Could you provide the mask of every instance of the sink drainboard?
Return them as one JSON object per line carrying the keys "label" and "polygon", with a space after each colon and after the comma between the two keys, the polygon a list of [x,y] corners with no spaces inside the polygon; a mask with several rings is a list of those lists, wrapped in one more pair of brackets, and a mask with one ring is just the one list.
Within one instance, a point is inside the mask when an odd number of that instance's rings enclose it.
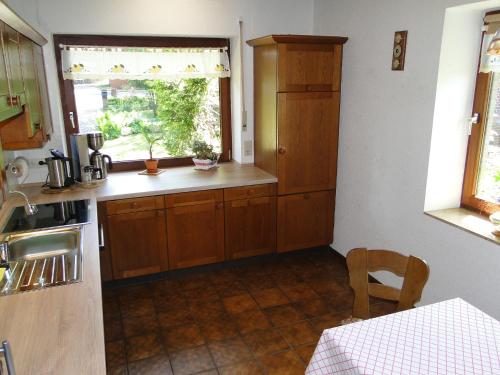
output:
{"label": "sink drainboard", "polygon": [[6,295],[80,282],[82,278],[82,244],[81,237],[83,228],[77,227],[61,230],[52,230],[40,232],[24,233],[9,235],[6,239],[9,244],[9,250],[12,254],[9,263],[10,267],[0,282],[0,295]]}
{"label": "sink drainboard", "polygon": [[65,284],[73,283],[81,281],[81,254],[75,254],[71,256],[67,255],[61,255],[43,259],[25,260],[10,262],[10,278],[4,282],[1,290],[1,294],[9,294]]}

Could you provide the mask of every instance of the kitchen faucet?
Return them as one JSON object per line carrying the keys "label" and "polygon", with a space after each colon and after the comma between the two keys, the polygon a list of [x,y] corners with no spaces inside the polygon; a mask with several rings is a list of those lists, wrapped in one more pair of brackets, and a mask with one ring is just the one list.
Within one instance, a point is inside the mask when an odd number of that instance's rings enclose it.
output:
{"label": "kitchen faucet", "polygon": [[30,202],[28,196],[24,193],[20,191],[14,190],[13,191],[9,191],[10,194],[18,194],[22,196],[24,198],[25,202],[24,209],[27,216],[31,216],[36,214],[37,212],[38,214],[38,208],[36,204]]}

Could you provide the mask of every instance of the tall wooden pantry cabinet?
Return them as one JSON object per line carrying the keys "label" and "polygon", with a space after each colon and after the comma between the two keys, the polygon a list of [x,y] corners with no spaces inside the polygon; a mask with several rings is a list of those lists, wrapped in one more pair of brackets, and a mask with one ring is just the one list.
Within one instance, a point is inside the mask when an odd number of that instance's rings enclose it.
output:
{"label": "tall wooden pantry cabinet", "polygon": [[328,36],[271,35],[246,42],[254,48],[254,79],[255,165],[278,177],[277,222],[277,251],[282,252],[329,244],[333,241],[333,226],[336,180],[342,49],[348,38]]}

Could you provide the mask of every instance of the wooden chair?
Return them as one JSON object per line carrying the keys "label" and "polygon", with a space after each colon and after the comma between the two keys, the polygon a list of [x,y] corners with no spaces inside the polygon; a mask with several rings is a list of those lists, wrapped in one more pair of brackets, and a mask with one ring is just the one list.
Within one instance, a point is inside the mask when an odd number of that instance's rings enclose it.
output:
{"label": "wooden chair", "polygon": [[[365,319],[370,317],[369,306],[369,296],[398,302],[397,311],[407,310],[414,307],[414,304],[420,300],[423,289],[428,279],[429,273],[429,268],[425,261],[419,258],[412,256],[405,256],[397,252],[386,250],[368,250],[365,248],[357,248],[351,250],[346,257],[350,280],[350,285],[354,291],[353,317]],[[389,271],[401,277],[404,277],[402,288],[398,289],[393,287],[381,284],[369,282],[368,273],[381,270]]]}

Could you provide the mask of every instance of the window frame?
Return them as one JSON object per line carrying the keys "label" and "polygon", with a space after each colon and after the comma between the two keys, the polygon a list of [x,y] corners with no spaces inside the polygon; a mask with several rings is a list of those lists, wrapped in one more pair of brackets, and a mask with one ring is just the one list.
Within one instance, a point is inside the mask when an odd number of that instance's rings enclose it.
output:
{"label": "window frame", "polygon": [[[146,36],[85,35],[81,34],[54,34],[53,39],[63,116],[66,145],[71,155],[71,148],[70,135],[79,132],[78,116],[74,91],[73,81],[63,79],[61,50],[58,45],[77,45],[123,47],[138,47],[191,48],[213,47],[228,48],[229,54],[230,43],[228,38],[176,37]],[[231,132],[230,78],[219,78],[221,137],[221,147],[222,153],[219,162],[227,162],[231,160],[232,137]],[[109,172],[117,172],[144,169],[144,161],[142,160],[113,161],[113,169]],[[163,168],[192,165],[192,157],[159,158],[159,167]],[[73,122],[69,117],[71,111],[74,115]]]}
{"label": "window frame", "polygon": [[[478,122],[472,126],[468,141],[461,200],[461,207],[473,210],[485,215],[489,215],[496,211],[500,211],[500,204],[492,203],[476,197],[478,177],[485,132],[486,130],[486,122],[488,106],[489,95],[490,97],[492,73],[483,73],[479,72],[482,57],[480,53],[477,72],[472,111],[472,116],[476,113],[479,115]],[[482,54],[484,36],[484,31],[481,40],[480,50]],[[498,14],[500,11],[487,12],[486,15]]]}

